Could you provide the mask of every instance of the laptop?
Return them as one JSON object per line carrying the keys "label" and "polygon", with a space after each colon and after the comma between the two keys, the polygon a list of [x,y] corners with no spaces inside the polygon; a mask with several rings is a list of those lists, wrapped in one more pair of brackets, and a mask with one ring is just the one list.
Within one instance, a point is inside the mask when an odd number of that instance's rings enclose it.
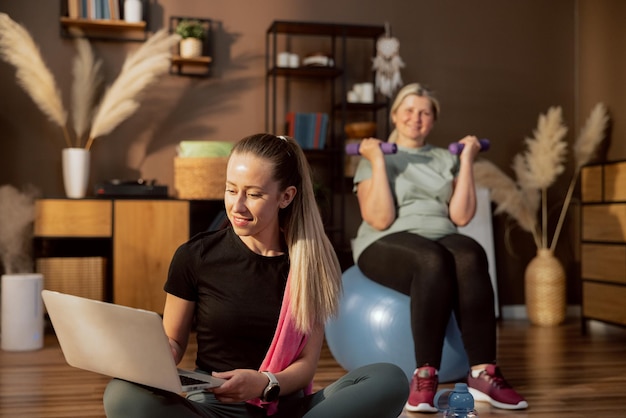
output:
{"label": "laptop", "polygon": [[177,368],[162,323],[162,317],[155,312],[118,305],[43,289],[42,294],[45,306],[66,361],[70,366],[156,388],[176,393],[182,393],[220,386],[225,380],[205,374]]}

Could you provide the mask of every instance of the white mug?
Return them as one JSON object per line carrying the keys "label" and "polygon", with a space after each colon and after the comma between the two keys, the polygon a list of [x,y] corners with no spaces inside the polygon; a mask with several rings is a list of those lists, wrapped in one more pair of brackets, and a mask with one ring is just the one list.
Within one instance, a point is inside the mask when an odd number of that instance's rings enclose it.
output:
{"label": "white mug", "polygon": [[363,103],[373,103],[374,101],[374,87],[373,83],[361,83],[360,86],[360,101]]}
{"label": "white mug", "polygon": [[292,54],[294,53],[290,54],[289,55],[289,67],[294,68],[300,67],[299,66],[299,56],[296,54]]}
{"label": "white mug", "polygon": [[288,67],[289,65],[290,53],[288,52],[282,52],[278,54],[277,59],[277,66],[280,67]]}

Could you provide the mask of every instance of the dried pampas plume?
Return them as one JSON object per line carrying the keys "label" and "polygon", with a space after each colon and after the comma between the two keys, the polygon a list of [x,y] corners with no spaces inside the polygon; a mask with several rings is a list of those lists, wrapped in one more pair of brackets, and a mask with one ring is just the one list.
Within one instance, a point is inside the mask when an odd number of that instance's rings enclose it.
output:
{"label": "dried pampas plume", "polygon": [[2,185],[0,189],[0,255],[5,274],[25,273],[33,271],[30,241],[32,237],[32,226],[34,219],[34,200],[40,194],[35,188],[29,187],[22,192],[10,185]]}
{"label": "dried pampas plume", "polygon": [[167,29],[162,29],[149,38],[136,52],[128,56],[119,75],[106,92],[100,105],[96,107],[102,83],[101,62],[95,58],[89,43],[86,39],[78,38],[75,43],[77,54],[73,64],[72,106],[73,132],[76,138],[74,145],[67,124],[68,120],[67,113],[63,106],[60,92],[51,73],[45,64],[37,47],[29,33],[5,13],[0,13],[0,57],[16,67],[18,82],[50,120],[62,127],[67,147],[83,147],[83,138],[87,137],[84,147],[89,151],[95,139],[108,134],[122,122],[136,111],[139,106],[139,95],[161,75],[168,71],[171,63],[171,49],[181,38],[176,34],[168,34]]}
{"label": "dried pampas plume", "polygon": [[[474,165],[474,172],[476,183],[490,190],[492,199],[497,205],[496,213],[505,212],[519,223],[520,227],[532,233],[537,248],[547,248],[554,251],[567,210],[571,201],[571,196],[581,167],[589,161],[604,136],[609,118],[605,106],[600,103],[595,106],[574,145],[575,168],[566,197],[562,206],[556,229],[551,242],[548,241],[547,226],[547,190],[564,170],[564,164],[568,147],[564,139],[567,129],[563,124],[561,108],[552,106],[545,115],[540,115],[537,128],[534,132],[535,137],[526,139],[527,150],[514,158],[513,167],[517,180],[513,180],[491,163],[484,161],[477,161]],[[537,225],[536,216],[540,204],[542,219],[540,227]]]}
{"label": "dried pampas plume", "polygon": [[508,176],[492,163],[486,160],[480,160],[475,162],[473,169],[476,183],[490,190],[491,199],[496,203],[495,214],[507,213],[514,219],[515,219],[521,228],[531,233],[536,245],[540,247],[540,240],[536,216],[539,206],[539,199],[528,199],[529,190],[524,191]]}
{"label": "dried pampas plume", "polygon": [[175,34],[168,35],[167,30],[163,29],[157,32],[134,53],[127,58],[119,75],[106,92],[101,104],[96,111],[85,149],[89,150],[96,138],[106,135],[136,111],[139,106],[138,97],[141,92],[161,75],[169,70],[171,53],[171,48],[180,40],[180,36]]}
{"label": "dried pampas plume", "polygon": [[76,146],[80,147],[82,143],[82,139],[87,133],[92,121],[93,111],[98,99],[98,95],[102,86],[103,81],[103,77],[101,73],[102,61],[95,58],[89,41],[82,37],[78,37],[74,39],[77,52],[73,65],[72,105],[72,114],[74,130],[76,135]]}
{"label": "dried pampas plume", "polygon": [[30,96],[35,103],[46,116],[63,130],[66,144],[71,147],[71,142],[67,128],[67,113],[63,105],[60,92],[56,85],[55,80],[42,58],[39,49],[26,29],[14,21],[5,13],[0,13],[0,56],[7,62],[13,65],[16,69],[16,78],[18,83]]}

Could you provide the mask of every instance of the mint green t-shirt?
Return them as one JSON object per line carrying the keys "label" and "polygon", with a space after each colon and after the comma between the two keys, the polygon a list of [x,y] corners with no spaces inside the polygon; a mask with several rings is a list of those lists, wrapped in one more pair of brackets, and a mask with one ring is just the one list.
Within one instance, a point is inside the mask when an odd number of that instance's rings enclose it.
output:
{"label": "mint green t-shirt", "polygon": [[[355,263],[364,249],[377,240],[389,234],[405,231],[415,233],[430,239],[436,239],[449,234],[457,232],[457,228],[449,218],[448,204],[453,190],[453,181],[459,170],[459,158],[445,149],[427,144],[418,149],[399,147],[397,154],[384,155],[389,183],[396,202],[396,218],[389,228],[381,231],[373,228],[363,220],[353,242],[353,256]],[[354,179],[354,190],[355,194],[359,182],[371,178],[372,174],[371,163],[363,157],[357,167]]]}

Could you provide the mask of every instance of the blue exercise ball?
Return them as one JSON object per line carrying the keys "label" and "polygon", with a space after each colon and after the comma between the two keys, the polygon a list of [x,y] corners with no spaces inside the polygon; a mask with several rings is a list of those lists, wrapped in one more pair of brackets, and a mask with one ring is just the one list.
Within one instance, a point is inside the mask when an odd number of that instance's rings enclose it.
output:
{"label": "blue exercise ball", "polygon": [[[413,338],[410,323],[410,309],[408,296],[370,280],[355,265],[343,272],[343,294],[340,304],[338,316],[327,323],[325,329],[326,342],[336,361],[345,369],[350,371],[364,365],[379,362],[390,362],[402,368],[410,380],[416,367]],[[447,327],[439,376],[441,382],[456,381],[466,377],[469,370],[469,363],[454,315],[452,315]]]}

